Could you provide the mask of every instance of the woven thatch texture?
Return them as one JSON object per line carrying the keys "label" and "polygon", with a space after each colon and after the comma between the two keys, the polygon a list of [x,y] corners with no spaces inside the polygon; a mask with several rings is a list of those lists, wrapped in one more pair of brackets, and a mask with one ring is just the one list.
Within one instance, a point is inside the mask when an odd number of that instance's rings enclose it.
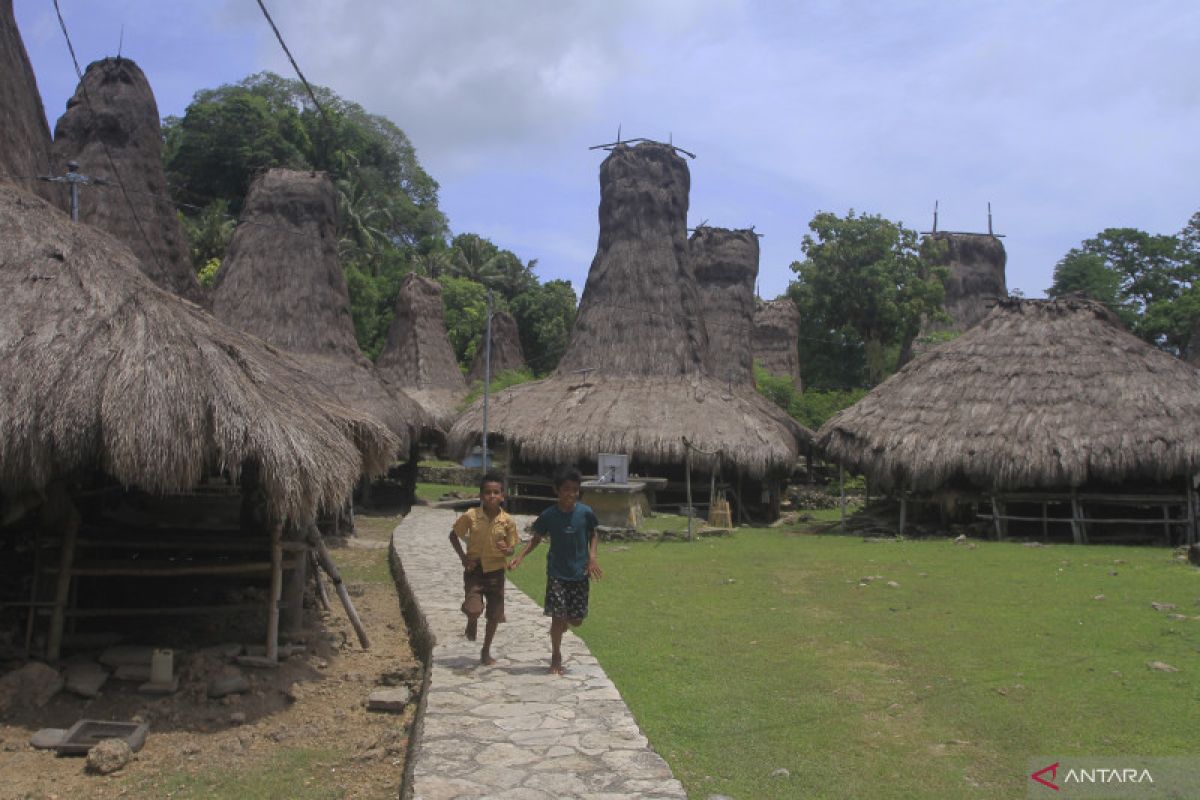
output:
{"label": "woven thatch texture", "polygon": [[[518,370],[526,366],[516,321],[508,312],[498,311],[493,314],[492,323],[492,338],[490,354],[490,367],[492,376],[504,371]],[[468,382],[483,381],[485,369],[483,341],[478,346],[470,369],[467,376]]]}
{"label": "woven thatch texture", "polygon": [[401,438],[404,450],[418,428],[433,425],[428,415],[399,389],[385,386],[370,363],[359,351],[353,329],[347,285],[337,260],[335,231],[336,209],[333,185],[326,174],[271,169],[253,181],[227,254],[215,282],[212,301],[214,315],[226,324],[257,336],[295,355],[310,372],[335,391],[342,402],[383,422]]}
{"label": "woven thatch texture", "polygon": [[441,424],[448,427],[467,391],[466,382],[458,365],[445,327],[441,286],[436,281],[416,273],[408,273],[402,282],[395,306],[395,316],[388,332],[387,342],[376,362],[378,373],[392,385],[401,387]]}
{"label": "woven thatch texture", "polygon": [[50,133],[35,77],[14,17],[12,0],[0,0],[0,115],[4,121],[0,125],[0,182],[12,182],[25,190],[54,201],[63,190],[55,185],[34,180],[38,176],[51,174],[53,168]]}
{"label": "woven thatch texture", "polygon": [[792,299],[784,297],[772,301],[760,302],[757,307],[754,318],[753,348],[754,358],[771,375],[792,377],[797,389],[802,388],[798,349],[798,338],[800,326],[800,313]]}
{"label": "woven thatch texture", "polygon": [[952,320],[950,324],[942,323],[927,325],[923,333],[930,333],[937,330],[952,330],[961,331],[971,328],[982,320],[996,301],[1008,296],[1006,281],[1006,252],[1000,239],[988,234],[934,233],[926,239],[938,244],[942,255],[936,262],[949,268],[945,294],[945,307]]}
{"label": "woven thatch texture", "polygon": [[1089,301],[1072,298],[1060,300],[1003,300],[979,325],[908,364],[855,405],[833,417],[819,430],[819,443],[830,456],[867,473],[879,487],[931,490],[941,487],[968,485],[984,489],[1060,489],[1093,483],[1158,482],[1195,473],[1200,466],[1200,371],[1150,346],[1123,330],[1109,311]]}
{"label": "woven thatch texture", "polygon": [[709,340],[709,371],[715,378],[744,385],[753,383],[753,325],[755,309],[754,289],[759,267],[759,239],[752,230],[734,230],[704,226],[697,229],[689,240],[689,252],[698,287],[700,306]]}
{"label": "woven thatch texture", "polygon": [[[85,175],[108,178],[110,186],[82,188],[79,193],[79,220],[104,230],[131,248],[138,257],[143,271],[157,284],[195,302],[203,302],[205,296],[192,270],[187,238],[169,195],[162,160],[162,139],[157,106],[149,84],[141,69],[130,59],[108,58],[89,64],[79,87],[56,124],[53,148],[57,171],[64,172],[68,161],[76,161]],[[64,192],[60,205],[65,211],[70,207]]]}
{"label": "woven thatch texture", "polygon": [[[797,442],[812,435],[749,387],[711,378],[705,371],[708,339],[701,316],[698,292],[688,256],[685,221],[689,180],[686,165],[667,144],[645,143],[635,147],[617,146],[601,166],[600,236],[570,344],[554,375],[547,380],[519,385],[496,395],[489,411],[489,428],[515,445],[524,460],[558,462],[592,459],[600,452],[625,453],[642,462],[679,464],[685,459],[684,435],[699,449],[722,453],[726,459],[753,476],[791,468],[797,456]],[[451,431],[450,445],[461,453],[482,429],[481,403],[476,403],[459,417]],[[696,456],[697,466],[712,466],[716,456]]]}
{"label": "woven thatch texture", "polygon": [[590,269],[570,342],[557,368],[560,375],[587,368],[606,375],[694,375],[702,373],[708,348],[695,281],[688,257],[686,222],[690,177],[686,163],[669,145],[646,142],[633,147],[618,145],[603,162],[600,172],[599,243]]}
{"label": "woven thatch texture", "polygon": [[380,471],[397,444],[395,438],[374,419],[345,410],[322,391],[288,358],[261,341],[224,326],[202,310],[161,289],[139,272],[135,256],[121,243],[89,226],[73,224],[50,204],[10,187],[0,187],[0,374],[0,489],[7,492],[41,488],[56,479],[99,470],[126,484],[157,493],[191,489],[214,466],[237,472],[246,461],[256,462],[273,510],[279,515],[306,520],[320,507],[336,507],[348,496],[362,471]]}

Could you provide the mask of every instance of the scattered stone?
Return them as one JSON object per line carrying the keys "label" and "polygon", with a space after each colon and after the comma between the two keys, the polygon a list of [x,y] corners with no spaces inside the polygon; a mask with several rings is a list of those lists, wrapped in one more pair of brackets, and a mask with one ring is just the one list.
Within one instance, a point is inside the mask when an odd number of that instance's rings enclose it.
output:
{"label": "scattered stone", "polygon": [[380,711],[394,713],[402,712],[411,698],[411,691],[406,687],[400,687],[377,690],[371,693],[368,698],[367,707],[368,711]]}
{"label": "scattered stone", "polygon": [[230,724],[239,725],[245,723],[246,719],[246,714],[240,711],[231,713],[229,717]]}
{"label": "scattered stone", "polygon": [[100,689],[108,679],[109,675],[108,671],[94,662],[82,662],[68,665],[66,669],[65,688],[69,691],[86,698],[93,698],[98,696]]}
{"label": "scattered stone", "polygon": [[33,747],[39,749],[54,749],[61,741],[66,733],[66,729],[54,728],[44,728],[36,732],[30,739],[29,744]]}
{"label": "scattered stone", "polygon": [[208,697],[215,699],[246,692],[251,688],[248,679],[239,671],[232,669],[228,669],[210,681],[207,688]]}
{"label": "scattered stone", "polygon": [[1147,662],[1148,667],[1153,670],[1167,672],[1178,672],[1179,669],[1164,662],[1158,661]]}
{"label": "scattered stone", "polygon": [[953,543],[957,545],[967,543],[968,538],[965,534],[961,534],[954,538]]}
{"label": "scattered stone", "polygon": [[899,588],[900,584],[893,580],[889,580],[886,585],[892,588]]}
{"label": "scattered stone", "polygon": [[1190,619],[1187,615],[1176,613],[1168,613],[1168,619],[1175,621],[1184,621]]}
{"label": "scattered stone", "polygon": [[0,677],[0,715],[14,707],[41,708],[64,687],[64,679],[58,671],[41,662],[30,662],[20,668]]}
{"label": "scattered stone", "polygon": [[1042,543],[1037,541],[1030,541],[1028,542],[1024,542],[1022,545],[1026,547],[1037,548],[1046,546]]}
{"label": "scattered stone", "polygon": [[1093,597],[1093,600],[1098,601],[1102,601],[1106,599],[1105,595],[1104,594],[1100,594]]}
{"label": "scattered stone", "polygon": [[150,665],[155,648],[151,646],[137,645],[117,645],[106,649],[101,655],[99,661],[103,664],[114,668],[126,665]]}
{"label": "scattered stone", "polygon": [[186,756],[198,755],[201,751],[201,749],[197,744],[191,743],[183,746],[181,753]]}
{"label": "scattered stone", "polygon": [[779,778],[790,778],[791,774],[789,770],[785,768],[776,768],[771,774],[772,777]]}
{"label": "scattered stone", "polygon": [[381,673],[378,683],[387,686],[409,685],[421,682],[421,666],[417,664],[403,666],[390,672]]}
{"label": "scattered stone", "polygon": [[110,774],[124,767],[133,757],[132,751],[127,743],[121,739],[104,739],[91,748],[87,754],[87,769],[92,772],[104,775]]}
{"label": "scattered stone", "polygon": [[1175,604],[1169,603],[1152,602],[1151,606],[1154,610],[1161,611],[1172,611],[1178,608]]}
{"label": "scattered stone", "polygon": [[138,687],[138,692],[144,694],[163,695],[172,694],[178,690],[180,682],[179,675],[174,675],[170,681],[160,683],[152,681],[145,682]]}
{"label": "scattered stone", "polygon": [[117,667],[114,676],[117,680],[127,681],[145,682],[150,679],[151,668],[149,663],[144,664],[125,664]]}

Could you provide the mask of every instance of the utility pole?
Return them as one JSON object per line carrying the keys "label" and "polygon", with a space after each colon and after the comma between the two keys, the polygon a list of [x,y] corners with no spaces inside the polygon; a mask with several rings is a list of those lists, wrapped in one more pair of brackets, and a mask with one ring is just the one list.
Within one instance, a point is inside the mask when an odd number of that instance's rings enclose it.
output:
{"label": "utility pole", "polygon": [[482,455],[482,468],[485,473],[489,467],[488,444],[488,421],[490,382],[490,360],[493,308],[493,291],[489,289],[487,295],[487,311],[484,342],[484,377]]}
{"label": "utility pole", "polygon": [[62,176],[39,176],[40,180],[51,182],[68,183],[70,192],[70,214],[72,221],[78,222],[79,214],[79,185],[107,185],[107,179],[90,177],[78,172],[79,164],[75,160],[67,163],[67,173]]}

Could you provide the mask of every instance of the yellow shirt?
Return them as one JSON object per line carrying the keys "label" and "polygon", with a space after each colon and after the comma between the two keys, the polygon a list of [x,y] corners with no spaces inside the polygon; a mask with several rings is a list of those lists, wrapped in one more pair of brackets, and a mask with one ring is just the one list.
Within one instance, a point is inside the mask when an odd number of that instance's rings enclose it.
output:
{"label": "yellow shirt", "polygon": [[516,523],[506,511],[500,509],[494,518],[489,519],[482,509],[477,507],[468,510],[454,522],[453,532],[467,543],[466,555],[478,559],[485,573],[505,568],[508,557],[496,544],[503,543],[515,548],[518,542],[518,533]]}

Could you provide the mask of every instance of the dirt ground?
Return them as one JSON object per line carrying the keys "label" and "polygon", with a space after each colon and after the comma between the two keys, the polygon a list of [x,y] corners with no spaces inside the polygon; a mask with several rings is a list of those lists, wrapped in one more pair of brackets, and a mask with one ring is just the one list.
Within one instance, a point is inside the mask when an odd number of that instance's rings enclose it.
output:
{"label": "dirt ground", "polygon": [[[136,683],[109,679],[98,697],[90,700],[62,691],[40,709],[13,710],[0,721],[0,798],[253,798],[397,798],[417,696],[400,715],[365,710],[366,698],[375,689],[397,684],[420,686],[420,667],[411,650],[388,567],[386,543],[400,517],[359,515],[357,536],[346,546],[330,548],[368,632],[372,649],[363,651],[330,585],[331,612],[307,611],[303,635],[304,652],[290,656],[276,669],[238,668],[250,682],[250,691],[213,700],[206,695],[211,676],[230,667],[218,654],[202,648],[225,643],[261,644],[264,615],[232,621],[181,618],[153,631],[143,626],[127,642],[175,647],[180,690],[171,696],[156,697],[139,694]],[[148,722],[150,730],[145,746],[127,766],[107,777],[88,774],[83,757],[63,757],[29,746],[29,738],[41,727],[67,728],[81,718]]]}

